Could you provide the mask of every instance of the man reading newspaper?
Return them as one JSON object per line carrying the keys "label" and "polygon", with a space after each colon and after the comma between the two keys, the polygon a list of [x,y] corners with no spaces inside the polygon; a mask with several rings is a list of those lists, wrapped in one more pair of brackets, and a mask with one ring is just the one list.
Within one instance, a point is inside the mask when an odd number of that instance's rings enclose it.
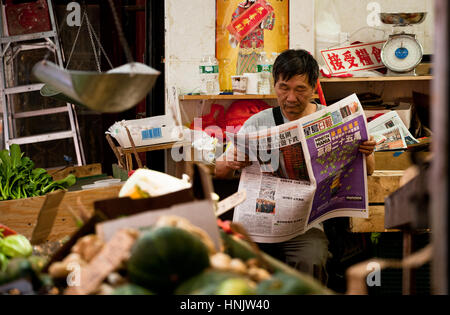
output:
{"label": "man reading newspaper", "polygon": [[[268,138],[257,138],[258,146],[264,140],[265,146],[271,154],[278,152],[277,158],[284,154],[283,163],[273,163],[258,156],[254,159],[248,156],[249,152],[237,145],[230,145],[226,152],[216,160],[216,177],[221,178],[229,178],[237,171],[243,170],[240,187],[258,178],[258,189],[253,189],[251,185],[246,187],[248,199],[254,204],[246,213],[237,208],[233,220],[243,224],[261,249],[298,270],[311,275],[326,283],[327,275],[325,268],[328,256],[328,241],[321,223],[316,224],[312,223],[309,228],[292,231],[279,237],[273,231],[284,225],[297,226],[298,220],[277,221],[273,224],[267,224],[266,217],[278,215],[282,212],[289,213],[289,216],[295,218],[298,211],[305,211],[294,206],[289,209],[285,205],[294,205],[295,201],[283,202],[280,207],[274,201],[282,190],[286,199],[303,200],[299,190],[305,189],[305,197],[312,189],[312,195],[319,195],[315,191],[318,186],[315,179],[311,179],[311,154],[303,154],[301,148],[303,144],[298,143],[285,147],[292,150],[283,150],[282,145],[278,145],[279,150],[272,150]],[[324,106],[311,102],[318,78],[319,70],[317,62],[306,50],[286,50],[276,60],[273,67],[274,84],[279,107],[263,111],[247,119],[237,136],[251,135],[256,131],[269,130],[281,125],[289,127],[292,122],[308,117],[325,108]],[[352,137],[353,144],[357,144],[350,159],[362,153],[360,160],[365,160],[364,169],[371,175],[375,169],[374,150],[376,143],[372,140],[358,142]],[[327,187],[329,199],[335,194],[343,171],[332,173],[327,181],[322,182],[322,187]],[[290,136],[302,128],[291,127],[278,133],[276,141],[285,142],[299,139]],[[317,146],[327,140],[322,137],[313,139]],[[261,169],[259,178],[251,170],[256,166]],[[358,109],[353,110],[348,109],[350,115]],[[360,124],[366,123],[360,116]],[[311,199],[308,203],[311,210]],[[308,164],[308,168],[300,166]],[[293,194],[288,194],[289,189]]]}

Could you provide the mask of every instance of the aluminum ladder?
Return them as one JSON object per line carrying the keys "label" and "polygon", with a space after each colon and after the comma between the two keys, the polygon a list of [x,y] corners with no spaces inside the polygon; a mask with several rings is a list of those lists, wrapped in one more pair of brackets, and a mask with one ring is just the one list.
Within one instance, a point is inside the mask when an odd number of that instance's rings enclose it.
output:
{"label": "aluminum ladder", "polygon": [[[8,36],[4,29],[7,24],[4,18],[5,10],[2,2],[1,7],[2,11],[0,15],[0,80],[0,95],[3,117],[3,122],[4,144],[6,149],[9,149],[10,145],[15,144],[19,145],[37,143],[65,139],[73,139],[78,166],[86,164],[81,140],[79,134],[79,128],[74,105],[67,103],[66,106],[23,112],[15,112],[14,105],[11,98],[8,101],[8,97],[16,94],[27,93],[40,90],[45,84],[35,84],[7,87],[7,84],[14,81],[12,72],[14,60],[19,52],[29,50],[47,48],[55,54],[57,64],[62,67],[63,65],[63,55],[61,46],[58,35],[55,17],[51,0],[46,0],[48,7],[48,11],[52,30],[44,32],[11,36]],[[70,130],[30,136],[24,137],[17,137],[16,122],[17,119],[57,114],[67,112],[70,124]]]}

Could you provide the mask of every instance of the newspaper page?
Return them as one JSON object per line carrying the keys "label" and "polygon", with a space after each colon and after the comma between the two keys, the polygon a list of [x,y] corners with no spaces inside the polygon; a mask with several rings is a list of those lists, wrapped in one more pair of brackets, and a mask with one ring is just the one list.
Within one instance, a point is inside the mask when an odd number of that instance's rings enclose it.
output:
{"label": "newspaper page", "polygon": [[247,134],[227,135],[241,155],[247,154],[254,163],[242,171],[239,189],[247,190],[247,200],[236,207],[233,220],[243,225],[255,242],[273,243],[286,241],[305,232],[314,225],[330,218],[342,216],[368,217],[367,183],[365,158],[358,150],[360,143],[368,139],[366,121],[362,107],[355,94],[333,105],[302,119],[279,126]]}
{"label": "newspaper page", "polygon": [[368,125],[370,134],[373,135],[377,144],[375,151],[406,149],[408,145],[416,144],[420,142],[413,137],[405,125],[396,111],[392,111],[385,114],[372,121]]}

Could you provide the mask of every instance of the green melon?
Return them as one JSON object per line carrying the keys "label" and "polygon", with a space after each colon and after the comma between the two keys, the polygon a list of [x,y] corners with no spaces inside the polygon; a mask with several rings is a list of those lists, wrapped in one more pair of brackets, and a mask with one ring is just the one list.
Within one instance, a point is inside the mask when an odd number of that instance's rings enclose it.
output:
{"label": "green melon", "polygon": [[144,287],[158,294],[171,294],[176,287],[184,281],[200,273],[210,265],[208,249],[199,238],[182,229],[171,227],[163,227],[144,232],[136,242],[132,250],[130,258],[127,266],[128,272],[131,282]]}
{"label": "green melon", "polygon": [[127,284],[119,287],[114,290],[111,295],[152,295],[154,294],[150,291],[144,288],[137,285],[131,284]]}
{"label": "green melon", "polygon": [[220,284],[215,293],[217,295],[252,295],[256,294],[255,290],[250,284],[249,280],[244,278],[234,278],[226,280]]}
{"label": "green melon", "polygon": [[175,294],[180,295],[215,295],[219,294],[230,295],[235,295],[230,293],[232,290],[237,295],[237,290],[241,294],[250,294],[255,293],[248,287],[248,280],[240,275],[230,272],[208,269],[203,272],[189,279],[183,283],[176,289]]}
{"label": "green melon", "polygon": [[309,287],[306,283],[302,281],[298,278],[293,275],[291,275],[281,272],[276,272],[272,277],[272,278],[261,282],[257,288],[257,295],[301,295],[314,294],[315,290]]}

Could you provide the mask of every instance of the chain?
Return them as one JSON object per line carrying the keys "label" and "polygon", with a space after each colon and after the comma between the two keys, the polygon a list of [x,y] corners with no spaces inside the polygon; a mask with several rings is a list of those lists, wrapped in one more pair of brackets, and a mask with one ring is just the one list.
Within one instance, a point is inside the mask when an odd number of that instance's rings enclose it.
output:
{"label": "chain", "polygon": [[[90,39],[95,59],[98,72],[101,72],[101,67],[99,57],[97,54],[96,48],[94,40],[92,33],[92,28],[91,30],[90,24],[87,18],[87,26],[88,32]],[[87,14],[85,11],[84,15],[86,16]]]}
{"label": "chain", "polygon": [[66,70],[68,68],[72,58],[76,45],[78,41],[78,40],[81,30],[83,24],[85,19],[85,15],[83,15],[80,26],[78,30],[72,46],[66,66]]}
{"label": "chain", "polygon": [[116,9],[114,5],[113,0],[108,0],[112,11],[114,20],[118,33],[121,44],[122,45],[125,52],[128,63],[132,63],[134,61],[132,55],[131,51],[124,34],[117,13]]}
{"label": "chain", "polygon": [[114,68],[111,61],[105,51],[103,46],[102,46],[101,42],[98,37],[90,21],[88,16],[86,12],[86,19],[88,27],[90,28],[92,32],[89,34],[92,34],[94,37],[96,41],[99,46],[101,51],[105,57],[111,69]]}

